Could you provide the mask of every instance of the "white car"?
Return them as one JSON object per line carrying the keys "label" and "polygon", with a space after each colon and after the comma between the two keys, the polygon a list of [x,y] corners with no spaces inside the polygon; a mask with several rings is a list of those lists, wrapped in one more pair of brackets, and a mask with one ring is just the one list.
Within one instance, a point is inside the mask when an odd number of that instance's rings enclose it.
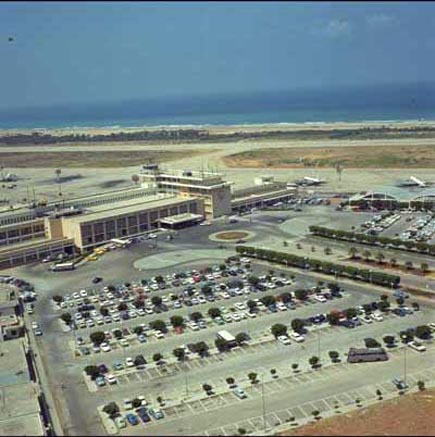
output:
{"label": "white car", "polygon": [[249,311],[246,311],[245,313],[248,317],[252,318],[256,318],[256,313],[253,313]]}
{"label": "white car", "polygon": [[245,304],[241,302],[238,302],[233,305],[239,310],[243,310],[246,309],[246,304]]}
{"label": "white car", "polygon": [[125,360],[126,366],[129,367],[134,367],[135,365],[133,359],[131,357],[127,357]]}
{"label": "white car", "polygon": [[132,400],[130,399],[124,399],[123,401],[123,405],[125,410],[129,410],[133,409],[133,407]]}
{"label": "white car", "polygon": [[110,384],[114,384],[118,382],[117,381],[116,377],[112,374],[106,374],[105,377],[106,381]]}
{"label": "white car", "polygon": [[237,313],[233,313],[231,316],[232,319],[237,322],[241,320],[242,319],[240,315]]}
{"label": "white car", "polygon": [[324,296],[320,295],[315,295],[314,298],[316,300],[319,302],[323,303],[327,302],[327,300]]}
{"label": "white car", "polygon": [[152,314],[155,312],[150,308],[146,308],[145,310],[146,314]]}
{"label": "white car", "polygon": [[154,332],[154,336],[158,339],[162,339],[164,338],[164,334],[161,331],[157,330]]}
{"label": "white car", "polygon": [[34,330],[39,328],[39,326],[37,322],[35,321],[33,321],[31,325]]}
{"label": "white car", "polygon": [[278,302],[277,305],[276,304],[278,310],[281,311],[287,311],[287,308],[285,304],[281,302]]}
{"label": "white car", "polygon": [[284,345],[290,345],[291,343],[289,337],[285,335],[282,335],[277,337],[277,340]]}
{"label": "white car", "polygon": [[293,332],[289,334],[290,338],[297,342],[302,342],[306,339],[304,337],[296,332]]}
{"label": "white car", "polygon": [[80,296],[83,297],[87,297],[87,291],[83,289],[83,290],[80,291]]}
{"label": "white car", "polygon": [[363,315],[365,316],[361,316],[360,319],[363,322],[369,324],[373,322],[372,318],[368,315]]}
{"label": "white car", "polygon": [[426,351],[426,347],[421,343],[415,340],[408,343],[408,346],[417,351],[421,352]]}
{"label": "white car", "polygon": [[373,313],[371,316],[373,320],[378,321],[383,321],[383,317],[382,314],[377,313]]}
{"label": "white car", "polygon": [[110,346],[107,342],[104,342],[100,344],[100,347],[103,352],[107,352],[111,351],[111,347]]}
{"label": "white car", "polygon": [[194,322],[192,322],[187,325],[194,331],[198,331],[200,329],[198,325]]}
{"label": "white car", "polygon": [[207,226],[211,225],[211,223],[206,221],[202,222],[198,225],[203,226]]}
{"label": "white car", "polygon": [[244,263],[250,263],[250,259],[245,257],[241,257],[243,258],[240,258],[240,261]]}
{"label": "white car", "polygon": [[128,341],[124,338],[122,338],[119,342],[122,347],[128,347],[130,345]]}
{"label": "white car", "polygon": [[86,321],[87,328],[88,327],[93,327],[95,326],[93,320],[89,319]]}
{"label": "white car", "polygon": [[435,332],[435,323],[431,322],[432,323],[428,323],[428,326],[431,331],[431,332]]}

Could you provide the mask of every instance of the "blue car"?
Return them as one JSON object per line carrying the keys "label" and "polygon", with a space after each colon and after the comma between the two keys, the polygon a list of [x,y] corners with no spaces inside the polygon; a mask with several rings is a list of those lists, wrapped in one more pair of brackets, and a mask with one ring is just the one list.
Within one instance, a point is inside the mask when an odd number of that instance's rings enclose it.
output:
{"label": "blue car", "polygon": [[142,421],[142,422],[146,423],[151,421],[151,419],[147,412],[146,408],[142,407],[136,410],[136,412]]}
{"label": "blue car", "polygon": [[114,370],[120,370],[124,369],[124,364],[120,361],[116,361],[113,365]]}
{"label": "blue car", "polygon": [[99,387],[105,386],[106,385],[105,378],[102,376],[98,376],[95,380],[95,384]]}
{"label": "blue car", "polygon": [[146,343],[147,341],[146,336],[142,334],[138,336],[138,340],[142,343]]}
{"label": "blue car", "polygon": [[127,413],[126,416],[127,421],[129,424],[134,426],[139,424],[139,421],[136,415],[132,413]]}

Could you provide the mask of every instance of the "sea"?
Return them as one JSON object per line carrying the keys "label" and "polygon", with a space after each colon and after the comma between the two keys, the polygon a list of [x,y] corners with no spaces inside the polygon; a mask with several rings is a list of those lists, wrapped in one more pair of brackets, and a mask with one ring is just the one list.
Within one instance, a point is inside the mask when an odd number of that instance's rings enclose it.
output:
{"label": "sea", "polygon": [[49,106],[36,106],[20,109],[0,110],[0,129],[39,129],[60,128],[170,126],[191,127],[227,125],[298,124],[316,124],[340,122],[376,122],[431,121],[435,120],[435,83],[415,83],[413,84],[388,84],[353,87],[323,87],[267,92],[232,93],[192,96],[135,99],[116,102],[90,103]]}

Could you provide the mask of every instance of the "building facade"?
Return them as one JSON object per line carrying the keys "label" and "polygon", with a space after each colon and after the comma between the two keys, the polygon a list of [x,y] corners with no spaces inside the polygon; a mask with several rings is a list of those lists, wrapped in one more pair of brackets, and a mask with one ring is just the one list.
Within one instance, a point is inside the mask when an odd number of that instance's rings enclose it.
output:
{"label": "building facade", "polygon": [[179,171],[162,171],[156,163],[149,165],[144,165],[138,175],[143,187],[149,189],[155,189],[160,193],[167,193],[176,194],[182,197],[202,198],[204,202],[204,214],[207,219],[211,219],[230,214],[231,212],[231,188],[232,182],[227,182],[222,179],[222,174],[209,172]]}

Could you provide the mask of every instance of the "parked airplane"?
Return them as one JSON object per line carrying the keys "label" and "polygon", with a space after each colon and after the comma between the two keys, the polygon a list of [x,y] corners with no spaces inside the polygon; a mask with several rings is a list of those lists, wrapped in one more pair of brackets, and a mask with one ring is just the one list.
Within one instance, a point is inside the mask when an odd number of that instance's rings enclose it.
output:
{"label": "parked airplane", "polygon": [[295,181],[296,184],[299,185],[307,186],[320,185],[325,183],[327,181],[317,178],[304,176],[303,179]]}
{"label": "parked airplane", "polygon": [[434,185],[432,184],[434,183],[425,181],[414,176],[410,176],[408,180],[403,181],[399,181],[396,186],[403,187],[416,187],[425,188],[430,185]]}

